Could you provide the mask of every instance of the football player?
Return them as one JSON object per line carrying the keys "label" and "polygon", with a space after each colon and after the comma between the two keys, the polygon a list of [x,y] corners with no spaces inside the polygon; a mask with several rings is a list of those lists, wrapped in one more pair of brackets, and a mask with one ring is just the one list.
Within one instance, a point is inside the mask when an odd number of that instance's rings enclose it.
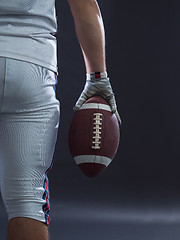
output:
{"label": "football player", "polygon": [[[0,156],[0,175],[1,193],[8,215],[8,229],[7,240],[48,240],[49,210],[50,209],[48,179],[47,174],[50,168],[54,151],[59,123],[59,102],[56,98],[55,90],[55,86],[57,82],[57,46],[55,34],[57,30],[57,26],[55,4],[55,0],[1,0],[0,3]],[[87,75],[86,76],[86,85],[74,108],[75,111],[90,97],[97,94],[103,96],[109,103],[113,112],[115,113],[120,121],[114,96],[107,73],[105,57],[105,35],[102,17],[96,0],[68,0],[73,16],[78,39],[83,53]]]}

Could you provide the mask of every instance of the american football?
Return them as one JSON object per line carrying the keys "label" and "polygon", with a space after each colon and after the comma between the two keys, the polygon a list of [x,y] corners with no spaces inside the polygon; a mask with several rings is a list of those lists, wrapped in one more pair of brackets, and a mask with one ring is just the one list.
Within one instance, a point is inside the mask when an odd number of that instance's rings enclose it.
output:
{"label": "american football", "polygon": [[90,98],[84,103],[80,109],[76,111],[72,120],[69,131],[69,146],[71,154],[75,161],[78,166],[85,175],[89,177],[95,177],[110,164],[114,157],[117,151],[120,139],[120,130],[118,121],[116,117],[112,112],[110,107],[106,101],[102,97],[98,96],[95,96]]}

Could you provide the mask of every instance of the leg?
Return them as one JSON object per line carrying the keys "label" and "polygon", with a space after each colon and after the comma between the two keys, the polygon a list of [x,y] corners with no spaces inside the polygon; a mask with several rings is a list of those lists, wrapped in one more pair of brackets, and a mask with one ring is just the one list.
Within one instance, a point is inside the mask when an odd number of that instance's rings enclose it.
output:
{"label": "leg", "polygon": [[6,74],[0,74],[6,77],[2,80],[0,79],[4,86],[3,95],[1,99],[0,120],[0,152],[1,150],[0,167],[1,193],[8,215],[9,222],[8,227],[8,240],[29,240],[33,239],[40,240],[48,240],[49,211],[50,207],[49,196],[48,179],[46,174],[51,165],[56,140],[59,117],[59,103],[55,97],[54,87],[56,80],[54,74],[48,70],[36,65],[8,59],[5,65]]}
{"label": "leg", "polygon": [[14,218],[9,221],[8,226],[8,233],[7,240],[30,240],[34,239],[39,240],[48,240],[48,229],[47,225],[39,221],[28,218],[24,218],[18,217],[20,218]]}

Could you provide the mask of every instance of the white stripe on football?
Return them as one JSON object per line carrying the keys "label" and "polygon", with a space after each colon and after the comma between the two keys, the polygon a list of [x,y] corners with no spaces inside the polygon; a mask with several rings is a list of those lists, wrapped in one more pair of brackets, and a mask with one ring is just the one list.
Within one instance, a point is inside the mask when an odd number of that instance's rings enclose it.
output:
{"label": "white stripe on football", "polygon": [[87,103],[83,104],[79,110],[88,109],[98,109],[105,110],[111,112],[111,109],[109,105],[98,103]]}
{"label": "white stripe on football", "polygon": [[79,156],[75,156],[74,159],[77,164],[88,163],[97,163],[105,165],[106,167],[111,163],[111,159],[107,157],[103,156],[91,155],[81,155]]}

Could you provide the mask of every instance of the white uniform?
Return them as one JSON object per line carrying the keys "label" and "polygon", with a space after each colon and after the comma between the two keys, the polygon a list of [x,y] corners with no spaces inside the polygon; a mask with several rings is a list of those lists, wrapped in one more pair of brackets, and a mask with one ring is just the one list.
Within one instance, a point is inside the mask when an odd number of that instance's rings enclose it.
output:
{"label": "white uniform", "polygon": [[49,224],[49,211],[50,207],[48,181],[47,173],[51,166],[56,140],[59,121],[59,102],[56,98],[55,93],[55,87],[57,79],[56,40],[53,35],[56,31],[55,3],[54,0],[0,0],[0,175],[1,193],[8,215],[9,220],[16,217],[28,217]]}
{"label": "white uniform", "polygon": [[55,72],[57,71],[57,63],[56,38],[54,35],[57,30],[57,26],[55,6],[55,0],[0,0],[0,56],[12,58],[25,61],[34,63],[41,66],[45,67]]}

